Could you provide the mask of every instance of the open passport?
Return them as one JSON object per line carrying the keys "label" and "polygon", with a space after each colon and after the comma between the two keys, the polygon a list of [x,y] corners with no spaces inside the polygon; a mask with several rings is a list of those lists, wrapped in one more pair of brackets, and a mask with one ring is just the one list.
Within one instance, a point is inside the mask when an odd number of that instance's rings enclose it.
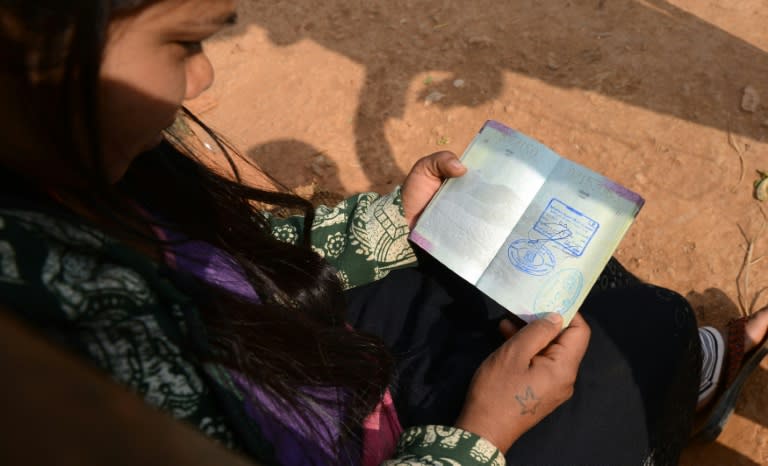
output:
{"label": "open passport", "polygon": [[542,144],[495,121],[487,121],[466,150],[461,160],[468,170],[464,176],[446,181],[422,214],[410,236],[411,241],[514,314],[528,322],[555,311],[563,316],[564,326],[572,319],[644,203],[639,195],[593,171],[561,157]]}

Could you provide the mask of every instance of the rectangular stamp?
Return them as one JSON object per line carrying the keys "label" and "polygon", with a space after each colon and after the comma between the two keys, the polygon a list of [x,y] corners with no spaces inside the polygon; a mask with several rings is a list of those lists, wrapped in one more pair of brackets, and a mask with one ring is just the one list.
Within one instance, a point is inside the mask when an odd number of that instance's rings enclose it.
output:
{"label": "rectangular stamp", "polygon": [[600,223],[553,197],[534,225],[533,230],[555,243],[568,253],[577,257],[582,255],[600,227]]}

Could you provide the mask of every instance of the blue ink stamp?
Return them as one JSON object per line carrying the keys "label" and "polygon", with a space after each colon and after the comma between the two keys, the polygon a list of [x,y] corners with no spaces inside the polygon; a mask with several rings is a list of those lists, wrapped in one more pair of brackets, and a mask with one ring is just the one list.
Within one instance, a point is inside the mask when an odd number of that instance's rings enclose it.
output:
{"label": "blue ink stamp", "polygon": [[543,241],[537,240],[519,239],[512,242],[508,248],[508,257],[513,266],[519,270],[530,275],[539,276],[545,275],[552,271],[556,265],[556,260],[554,255],[545,245]]}
{"label": "blue ink stamp", "polygon": [[583,213],[569,206],[554,197],[546,207],[533,227],[533,230],[555,243],[566,252],[573,256],[580,257],[584,252],[601,225]]}
{"label": "blue ink stamp", "polygon": [[540,317],[546,313],[555,312],[560,314],[564,314],[571,308],[582,291],[584,280],[582,273],[575,269],[567,269],[559,272],[546,283],[542,287],[536,297],[533,311]]}

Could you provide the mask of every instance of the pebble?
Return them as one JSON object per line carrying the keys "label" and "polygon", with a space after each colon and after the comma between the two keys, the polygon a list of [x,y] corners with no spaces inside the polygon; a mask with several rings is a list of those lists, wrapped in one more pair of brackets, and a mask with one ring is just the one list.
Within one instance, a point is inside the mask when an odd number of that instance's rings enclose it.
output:
{"label": "pebble", "polygon": [[318,155],[314,157],[311,163],[311,169],[314,174],[318,176],[321,176],[325,174],[327,168],[331,167],[331,163],[324,155]]}
{"label": "pebble", "polygon": [[550,52],[547,56],[547,67],[552,70],[558,70],[560,66],[558,62],[557,57],[554,52]]}
{"label": "pebble", "polygon": [[432,92],[426,96],[425,101],[425,105],[430,105],[431,103],[438,102],[444,98],[446,97],[446,95],[438,91],[434,91]]}
{"label": "pebble", "polygon": [[464,87],[465,83],[466,82],[462,79],[457,79],[453,81],[453,86],[456,88],[460,88]]}
{"label": "pebble", "polygon": [[744,88],[741,102],[741,106],[742,110],[753,113],[757,110],[760,104],[760,97],[756,89],[753,86],[749,85]]}
{"label": "pebble", "polygon": [[468,44],[472,46],[488,47],[492,45],[494,41],[489,37],[484,35],[482,36],[475,36],[468,39]]}
{"label": "pebble", "polygon": [[764,201],[768,200],[768,177],[761,179],[756,185],[755,190],[755,198],[760,201]]}

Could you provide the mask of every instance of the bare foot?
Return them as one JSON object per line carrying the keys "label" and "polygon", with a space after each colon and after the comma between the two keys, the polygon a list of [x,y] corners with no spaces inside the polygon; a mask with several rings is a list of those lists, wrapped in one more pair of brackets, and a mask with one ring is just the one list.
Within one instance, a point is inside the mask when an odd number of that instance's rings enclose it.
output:
{"label": "bare foot", "polygon": [[762,342],[768,330],[768,306],[759,311],[755,312],[746,323],[745,328],[745,340],[744,345],[745,353],[748,353],[756,347],[761,342]]}
{"label": "bare foot", "polygon": [[[746,355],[756,348],[763,340],[768,332],[768,306],[751,315],[745,324],[744,333],[744,354]],[[706,394],[701,394],[697,404],[697,411],[708,405],[713,399],[717,390],[710,388]],[[723,340],[727,342],[727,332],[721,330]],[[718,380],[715,384],[721,385],[724,381]],[[724,375],[724,370],[719,376],[721,380]],[[721,358],[726,358],[726,355],[720,355]]]}

